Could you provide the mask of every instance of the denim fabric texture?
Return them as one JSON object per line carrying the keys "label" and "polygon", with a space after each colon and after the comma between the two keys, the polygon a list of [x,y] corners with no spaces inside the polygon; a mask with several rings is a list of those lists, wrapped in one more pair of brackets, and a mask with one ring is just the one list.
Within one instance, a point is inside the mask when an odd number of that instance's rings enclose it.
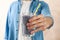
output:
{"label": "denim fabric texture", "polygon": [[[20,0],[17,1],[12,3],[10,7],[7,15],[6,26],[5,36],[5,40],[18,40],[18,28],[19,24],[18,26],[19,22],[19,17],[20,11],[22,6],[20,5],[22,5]],[[35,12],[33,11],[35,11],[38,4],[39,4],[40,2],[41,6],[38,10],[37,15],[42,14],[45,16],[51,16],[50,10],[49,9],[48,4],[43,1],[37,1],[33,0],[31,3],[29,11],[33,13]],[[35,36],[32,37],[32,40],[44,40],[43,35],[43,31],[38,31],[40,32],[36,32]]]}

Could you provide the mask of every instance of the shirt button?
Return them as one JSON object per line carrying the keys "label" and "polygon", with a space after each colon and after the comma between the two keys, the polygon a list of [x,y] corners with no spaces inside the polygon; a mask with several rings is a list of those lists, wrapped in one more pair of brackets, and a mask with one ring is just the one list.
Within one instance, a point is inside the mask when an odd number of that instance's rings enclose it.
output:
{"label": "shirt button", "polygon": [[17,13],[20,14],[20,12]]}
{"label": "shirt button", "polygon": [[15,30],[18,31],[18,29]]}
{"label": "shirt button", "polygon": [[17,40],[17,38],[15,39]]}
{"label": "shirt button", "polygon": [[20,21],[15,21],[18,23]]}

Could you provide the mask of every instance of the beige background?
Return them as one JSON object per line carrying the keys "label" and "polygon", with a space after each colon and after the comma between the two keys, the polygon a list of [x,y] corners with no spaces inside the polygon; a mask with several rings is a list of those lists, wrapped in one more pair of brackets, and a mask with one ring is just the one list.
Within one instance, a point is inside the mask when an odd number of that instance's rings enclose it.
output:
{"label": "beige background", "polygon": [[44,33],[44,39],[47,40],[60,40],[60,0],[45,0],[49,5],[51,12],[52,16],[53,14],[54,20],[54,24],[52,28],[48,30],[47,29]]}
{"label": "beige background", "polygon": [[[44,39],[47,40],[60,40],[60,29],[59,31],[60,27],[60,0],[45,0],[45,3],[46,1],[49,5],[51,12],[51,13],[53,16],[54,20],[54,24],[52,28],[48,30],[44,31]],[[10,5],[13,1],[17,1],[15,0],[0,0],[0,40],[4,40],[5,27],[6,20],[7,12],[10,7]]]}

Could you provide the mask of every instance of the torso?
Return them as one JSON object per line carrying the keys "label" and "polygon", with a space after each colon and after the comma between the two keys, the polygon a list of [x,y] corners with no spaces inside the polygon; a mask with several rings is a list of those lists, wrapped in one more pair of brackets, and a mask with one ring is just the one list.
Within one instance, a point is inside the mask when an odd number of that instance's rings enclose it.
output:
{"label": "torso", "polygon": [[32,40],[30,38],[23,36],[23,34],[22,31],[23,33],[22,29],[23,31],[22,24],[23,24],[22,21],[22,16],[27,15],[29,15],[29,9],[31,2],[32,1],[23,1],[22,4],[22,6],[20,14],[20,19],[19,28],[18,39],[19,40]]}

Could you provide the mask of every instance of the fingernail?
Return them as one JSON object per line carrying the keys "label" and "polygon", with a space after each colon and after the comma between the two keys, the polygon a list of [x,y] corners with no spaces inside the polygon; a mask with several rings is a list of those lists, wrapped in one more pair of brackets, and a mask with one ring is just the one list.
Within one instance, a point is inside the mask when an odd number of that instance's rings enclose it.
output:
{"label": "fingernail", "polygon": [[27,23],[27,26],[29,26],[29,23]]}
{"label": "fingernail", "polygon": [[33,31],[30,33],[33,34],[35,32]]}
{"label": "fingernail", "polygon": [[28,26],[27,29],[30,29]]}
{"label": "fingernail", "polygon": [[31,20],[28,21],[31,22]]}

